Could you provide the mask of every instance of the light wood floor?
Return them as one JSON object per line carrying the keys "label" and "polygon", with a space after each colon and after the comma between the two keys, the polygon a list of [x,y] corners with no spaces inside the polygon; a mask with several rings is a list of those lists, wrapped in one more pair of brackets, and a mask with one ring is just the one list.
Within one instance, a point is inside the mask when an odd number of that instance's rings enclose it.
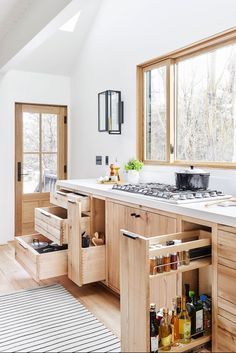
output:
{"label": "light wood floor", "polygon": [[41,285],[59,283],[62,285],[90,311],[111,330],[120,338],[120,308],[119,299],[112,293],[101,285],[99,284],[86,285],[81,288],[77,286],[65,276],[55,278],[43,281],[39,283],[35,282],[23,268],[14,260],[14,247],[10,244],[8,245],[0,246],[0,295],[29,288],[37,287]]}

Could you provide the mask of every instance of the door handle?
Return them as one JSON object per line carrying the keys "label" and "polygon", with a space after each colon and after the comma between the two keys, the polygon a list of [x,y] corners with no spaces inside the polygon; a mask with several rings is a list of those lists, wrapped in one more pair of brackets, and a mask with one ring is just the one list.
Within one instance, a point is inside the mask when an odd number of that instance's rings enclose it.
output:
{"label": "door handle", "polygon": [[135,217],[136,215],[136,213],[131,213],[130,216]]}
{"label": "door handle", "polygon": [[17,165],[17,181],[20,182],[22,181],[22,178],[21,177],[25,175],[30,175],[27,173],[21,173],[21,162],[18,162]]}
{"label": "door handle", "polygon": [[137,215],[136,213],[135,218],[140,218],[141,217],[138,213]]}

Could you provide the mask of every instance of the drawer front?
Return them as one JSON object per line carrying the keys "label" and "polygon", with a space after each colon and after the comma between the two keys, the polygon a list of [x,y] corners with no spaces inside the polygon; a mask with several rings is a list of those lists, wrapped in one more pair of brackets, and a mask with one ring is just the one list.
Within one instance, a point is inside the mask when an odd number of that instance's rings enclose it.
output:
{"label": "drawer front", "polygon": [[64,240],[64,234],[65,224],[67,221],[67,212],[63,208],[57,207],[49,207],[45,208],[36,208],[35,211],[35,230],[44,235],[48,238],[54,242],[59,244],[63,244]]}
{"label": "drawer front", "polygon": [[84,195],[76,194],[71,191],[61,190],[59,190],[55,192],[57,193],[51,193],[50,196],[50,202],[53,204],[63,208],[68,209],[68,200],[77,201],[77,202],[81,202],[81,211],[85,212],[89,212],[91,207],[90,204],[90,197]]}
{"label": "drawer front", "polygon": [[218,315],[217,322],[218,320],[217,331],[217,345],[218,351],[223,352],[235,352],[236,342],[236,324],[229,320],[225,318]]}
{"label": "drawer front", "polygon": [[15,257],[22,267],[24,267],[27,272],[35,279],[37,280],[37,255],[23,239],[23,237],[16,237],[15,240]]}
{"label": "drawer front", "polygon": [[49,240],[40,234],[33,234],[35,235],[30,235],[18,237],[15,238],[15,258],[33,278],[34,280],[38,281],[67,274],[68,270],[68,251],[66,250],[42,254],[40,254],[33,249],[30,245],[35,237],[43,241],[47,241]]}
{"label": "drawer front", "polygon": [[236,304],[236,293],[235,289],[236,277],[236,270],[220,264],[218,264],[218,296],[225,299],[225,300],[229,301],[234,304]]}
{"label": "drawer front", "polygon": [[81,263],[82,269],[82,283],[85,284],[105,280],[106,276],[105,263],[105,245],[101,245],[103,246],[97,246],[85,248],[82,248],[82,259]]}
{"label": "drawer front", "polygon": [[220,230],[218,230],[218,256],[235,262],[236,260],[235,253],[236,255],[236,234],[233,233]]}

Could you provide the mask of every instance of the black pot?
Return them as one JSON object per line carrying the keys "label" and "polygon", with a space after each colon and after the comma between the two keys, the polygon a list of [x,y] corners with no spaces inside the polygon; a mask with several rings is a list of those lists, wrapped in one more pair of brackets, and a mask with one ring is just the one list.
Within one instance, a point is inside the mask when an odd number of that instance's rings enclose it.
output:
{"label": "black pot", "polygon": [[210,173],[208,173],[202,170],[198,169],[196,169],[192,166],[191,165],[190,169],[183,171],[177,172],[175,173],[176,179],[176,187],[181,190],[194,190],[192,191],[199,190],[204,190],[208,189]]}

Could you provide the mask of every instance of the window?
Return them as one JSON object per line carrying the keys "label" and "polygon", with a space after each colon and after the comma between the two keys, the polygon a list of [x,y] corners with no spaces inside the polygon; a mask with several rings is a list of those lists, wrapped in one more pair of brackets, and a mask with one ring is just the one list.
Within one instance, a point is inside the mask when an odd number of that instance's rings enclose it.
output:
{"label": "window", "polygon": [[145,159],[150,160],[166,161],[166,134],[167,130],[166,127],[167,123],[166,108],[166,66],[162,66],[151,70],[145,71],[145,117],[146,115],[145,124],[145,137],[146,135],[145,144]]}
{"label": "window", "polygon": [[141,119],[139,141],[140,158],[147,162],[161,164],[206,164],[215,166],[226,165],[236,166],[236,29],[193,45],[170,54],[162,58],[156,59],[152,62],[138,66],[139,80],[139,114]]}

